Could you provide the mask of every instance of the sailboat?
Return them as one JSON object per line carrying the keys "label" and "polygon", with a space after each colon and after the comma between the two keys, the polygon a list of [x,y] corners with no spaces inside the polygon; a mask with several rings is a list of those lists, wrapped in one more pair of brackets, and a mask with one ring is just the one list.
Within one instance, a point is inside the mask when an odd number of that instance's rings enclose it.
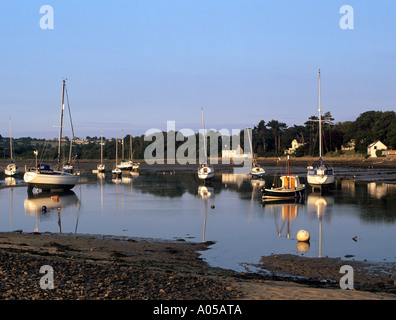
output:
{"label": "sailboat", "polygon": [[205,181],[213,177],[214,175],[214,169],[208,165],[207,160],[206,140],[206,137],[204,124],[203,107],[202,110],[202,117],[203,135],[204,159],[200,165],[198,169],[198,178]]}
{"label": "sailboat", "polygon": [[252,140],[250,136],[250,130],[247,130],[250,144],[250,148],[252,155],[252,168],[250,172],[251,175],[255,177],[261,177],[265,175],[265,171],[255,160],[253,156]]}
{"label": "sailboat", "polygon": [[[132,136],[130,136],[130,160],[122,160],[119,165],[117,165],[118,168],[122,170],[129,170],[129,171],[138,169],[140,165],[141,164],[133,161],[132,141]],[[125,143],[121,144],[124,145],[124,144]]]}
{"label": "sailboat", "polygon": [[116,157],[115,166],[112,170],[112,174],[117,177],[121,176],[122,172],[120,168],[117,166],[118,158],[118,139],[116,136]]}
{"label": "sailboat", "polygon": [[63,112],[65,107],[64,100],[66,83],[63,79],[62,92],[61,108],[60,127],[59,131],[58,152],[58,166],[57,170],[51,169],[49,165],[42,165],[40,164],[33,170],[26,171],[24,175],[24,180],[28,185],[29,189],[34,187],[40,189],[44,191],[59,190],[70,190],[75,186],[79,179],[79,175],[77,175],[63,171],[61,167],[60,158],[61,160],[61,146],[63,122]]}
{"label": "sailboat", "polygon": [[323,162],[322,155],[322,132],[321,99],[321,90],[320,73],[320,69],[319,72],[319,118],[318,123],[319,121],[319,164],[315,166],[308,166],[307,169],[308,170],[307,175],[307,181],[315,190],[315,186],[321,190],[328,187],[334,183],[334,173],[332,168],[328,168]]}
{"label": "sailboat", "polygon": [[[292,200],[294,201],[299,200],[303,200],[305,192],[305,184],[301,184],[298,176],[290,174],[289,165],[289,156],[287,162],[287,173],[280,177],[281,183],[280,187],[275,187],[275,181],[270,188],[262,188],[262,202],[275,201],[279,201]],[[279,162],[283,166],[279,158],[277,165],[277,169]]]}
{"label": "sailboat", "polygon": [[103,137],[101,134],[101,143],[100,141],[101,147],[101,163],[97,165],[97,173],[103,173],[105,170],[105,164],[103,164]]}
{"label": "sailboat", "polygon": [[13,176],[17,174],[18,172],[18,167],[15,163],[14,164],[12,151],[13,151],[12,147],[12,143],[11,126],[11,118],[9,118],[10,124],[10,162],[7,166],[4,172],[8,176]]}

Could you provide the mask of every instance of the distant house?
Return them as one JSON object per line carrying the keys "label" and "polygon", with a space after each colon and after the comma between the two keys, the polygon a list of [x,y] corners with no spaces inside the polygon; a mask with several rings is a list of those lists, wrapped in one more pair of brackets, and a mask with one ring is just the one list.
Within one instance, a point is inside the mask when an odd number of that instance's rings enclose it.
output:
{"label": "distant house", "polygon": [[344,145],[341,146],[341,150],[344,151],[356,150],[355,149],[355,141],[356,140],[352,139]]}
{"label": "distant house", "polygon": [[[225,159],[245,158],[246,156],[244,153],[243,149],[242,149],[239,144],[236,149],[226,150],[228,149],[222,149],[222,158]],[[227,148],[227,145],[225,145],[225,148]]]}
{"label": "distant house", "polygon": [[294,154],[297,149],[305,144],[304,141],[299,141],[296,139],[294,139],[291,144],[292,145],[291,148],[288,149],[283,152],[286,154]]}
{"label": "distant house", "polygon": [[378,140],[370,144],[367,148],[367,154],[371,157],[377,157],[376,151],[379,150],[387,150],[387,146],[382,143],[382,142]]}

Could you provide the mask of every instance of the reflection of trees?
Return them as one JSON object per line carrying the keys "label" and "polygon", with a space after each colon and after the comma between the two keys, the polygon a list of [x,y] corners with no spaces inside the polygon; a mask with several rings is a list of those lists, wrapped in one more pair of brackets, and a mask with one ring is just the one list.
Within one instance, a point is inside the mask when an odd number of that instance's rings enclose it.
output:
{"label": "reflection of trees", "polygon": [[[167,172],[163,173],[156,172],[158,173],[145,173],[136,178],[133,178],[132,182],[136,189],[143,193],[151,194],[157,196],[175,198],[183,196],[184,192],[196,196],[197,194],[197,189],[203,182],[197,177],[196,173],[186,172],[176,172],[175,174]],[[226,189],[234,191],[242,198],[249,198],[252,191],[251,179],[238,180],[224,182],[220,176],[215,176],[213,180],[207,183],[206,185],[213,188],[213,196],[220,193]]]}
{"label": "reflection of trees", "polygon": [[335,203],[343,205],[350,205],[354,204],[359,206],[358,214],[359,214],[362,221],[373,223],[394,223],[396,220],[396,211],[391,209],[396,208],[396,186],[389,184],[382,184],[384,183],[375,184],[357,181],[350,181],[353,185],[353,193],[349,192],[350,184],[348,184],[348,189],[338,186],[335,191]]}
{"label": "reflection of trees", "polygon": [[[132,184],[133,183],[137,190],[143,193],[151,194],[156,196],[165,197],[175,198],[183,196],[184,193],[188,193],[195,196],[197,194],[197,190],[198,186],[202,184],[202,182],[195,173],[182,173],[180,172],[175,174],[167,172],[163,173],[150,173],[144,174],[133,180]],[[217,184],[214,180],[211,184],[215,185]],[[216,188],[218,191],[216,192],[220,192],[220,189]]]}

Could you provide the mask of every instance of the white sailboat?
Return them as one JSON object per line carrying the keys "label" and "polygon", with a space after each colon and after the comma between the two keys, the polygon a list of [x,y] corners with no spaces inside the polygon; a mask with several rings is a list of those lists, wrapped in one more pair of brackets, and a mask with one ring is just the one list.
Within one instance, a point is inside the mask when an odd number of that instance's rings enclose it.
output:
{"label": "white sailboat", "polygon": [[69,190],[73,188],[79,180],[79,176],[71,173],[65,172],[62,170],[60,161],[61,157],[61,146],[63,122],[63,113],[65,106],[64,101],[65,87],[66,85],[65,80],[63,80],[62,91],[61,111],[60,124],[59,134],[58,155],[58,169],[56,170],[51,169],[49,165],[39,165],[33,170],[25,172],[24,177],[24,181],[28,184],[29,188],[35,187],[44,191],[61,190]]}
{"label": "white sailboat", "polygon": [[132,141],[132,136],[130,136],[130,160],[122,160],[118,166],[117,164],[117,168],[128,171],[135,170],[137,170],[139,167],[140,165],[141,164],[133,161]]}
{"label": "white sailboat", "polygon": [[101,163],[97,165],[97,173],[101,173],[105,172],[105,167],[106,167],[104,163],[103,165],[103,137],[101,134],[101,143],[100,141],[101,147]]}
{"label": "white sailboat", "polygon": [[8,176],[13,176],[17,174],[18,172],[18,167],[15,163],[14,164],[12,150],[13,152],[12,146],[13,148],[12,144],[11,125],[11,118],[9,118],[10,124],[10,162],[7,166],[4,172]]}
{"label": "white sailboat", "polygon": [[319,119],[318,124],[319,122],[319,164],[315,166],[308,166],[307,169],[308,170],[307,175],[307,182],[314,188],[312,189],[319,188],[321,191],[323,188],[327,188],[334,183],[334,172],[332,168],[328,168],[323,162],[322,155],[322,120],[321,111],[322,113],[321,106],[321,90],[320,73],[320,69],[319,71]]}
{"label": "white sailboat", "polygon": [[214,175],[214,169],[208,165],[207,160],[206,140],[206,137],[204,124],[203,107],[202,109],[202,117],[203,135],[204,159],[200,165],[198,169],[198,178],[202,180],[207,180],[213,177]]}
{"label": "white sailboat", "polygon": [[118,158],[118,139],[116,136],[116,155],[115,166],[112,170],[112,172],[113,176],[117,177],[121,176],[122,172],[120,168],[117,166]]}
{"label": "white sailboat", "polygon": [[252,168],[250,172],[250,174],[254,177],[261,177],[265,175],[265,171],[255,160],[253,154],[252,140],[250,136],[250,130],[247,130],[250,144],[250,148],[252,156]]}

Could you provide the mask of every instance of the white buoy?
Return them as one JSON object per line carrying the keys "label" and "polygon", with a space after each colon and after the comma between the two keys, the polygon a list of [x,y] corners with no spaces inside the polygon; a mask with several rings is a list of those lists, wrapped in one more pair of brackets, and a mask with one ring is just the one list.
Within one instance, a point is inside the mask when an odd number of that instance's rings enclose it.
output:
{"label": "white buoy", "polygon": [[305,230],[301,230],[297,233],[296,237],[298,241],[306,242],[310,240],[310,235],[308,231]]}

